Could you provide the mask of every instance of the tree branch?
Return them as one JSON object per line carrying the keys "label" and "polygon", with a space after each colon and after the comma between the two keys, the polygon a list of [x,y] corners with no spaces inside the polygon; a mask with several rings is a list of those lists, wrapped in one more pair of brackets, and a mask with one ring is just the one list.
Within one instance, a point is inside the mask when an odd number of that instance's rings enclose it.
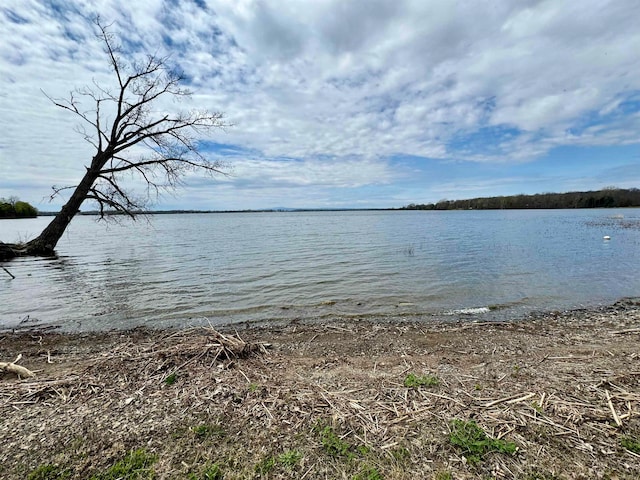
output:
{"label": "tree branch", "polygon": [[[28,244],[29,251],[50,255],[71,220],[85,200],[96,202],[102,219],[112,209],[133,218],[154,193],[177,187],[186,171],[199,169],[212,173],[222,173],[221,163],[214,159],[208,159],[198,149],[198,139],[225,125],[222,113],[209,111],[169,112],[164,110],[165,100],[179,100],[190,96],[190,91],[180,86],[184,78],[170,64],[167,56],[149,55],[139,62],[127,58],[110,30],[111,25],[102,23],[99,17],[94,20],[97,27],[97,38],[101,41],[110,70],[114,76],[113,87],[103,87],[94,80],[93,86],[71,92],[66,100],[55,99],[43,92],[54,105],[80,118],[79,133],[96,149],[82,178],[75,187],[53,187],[52,199],[68,188],[74,190],[60,212],[38,237]],[[146,184],[146,196],[136,197],[124,187],[123,176],[128,173],[138,177]],[[84,103],[91,105],[85,110]]]}

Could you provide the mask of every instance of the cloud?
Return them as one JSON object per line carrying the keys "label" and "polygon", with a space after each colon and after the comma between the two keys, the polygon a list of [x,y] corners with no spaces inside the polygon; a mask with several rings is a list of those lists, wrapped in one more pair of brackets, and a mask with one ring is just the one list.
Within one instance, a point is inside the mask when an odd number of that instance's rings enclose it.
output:
{"label": "cloud", "polygon": [[[114,84],[91,21],[98,13],[122,42],[128,57],[134,59],[148,52],[166,56],[184,72],[195,95],[183,108],[199,107],[225,112],[234,127],[205,140],[234,146],[251,154],[228,157],[234,165],[234,180],[220,179],[225,188],[322,189],[355,190],[368,186],[402,186],[408,177],[393,160],[399,157],[412,157],[412,167],[424,170],[434,162],[464,161],[481,165],[512,165],[539,161],[561,147],[613,147],[640,143],[640,61],[638,56],[640,4],[632,0],[615,2],[521,1],[466,2],[367,1],[233,0],[55,1],[7,0],[0,9],[0,26],[5,36],[0,48],[0,177],[13,185],[50,179],[57,183],[74,183],[92,154],[91,149],[73,130],[78,121],[55,108],[40,89],[55,99],[94,81],[103,85]],[[158,108],[175,110],[179,105],[167,103]]]}

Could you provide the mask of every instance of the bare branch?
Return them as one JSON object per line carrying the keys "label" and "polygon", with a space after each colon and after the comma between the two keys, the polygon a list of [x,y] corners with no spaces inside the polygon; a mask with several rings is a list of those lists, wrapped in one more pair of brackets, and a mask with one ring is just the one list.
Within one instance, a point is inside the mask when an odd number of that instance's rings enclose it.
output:
{"label": "bare branch", "polygon": [[[54,188],[52,199],[66,189],[73,190],[69,199],[54,220],[31,245],[34,251],[51,253],[65,229],[84,201],[89,200],[97,203],[102,218],[112,210],[134,217],[151,199],[151,195],[177,187],[186,171],[199,170],[215,174],[222,173],[222,163],[205,157],[198,149],[198,140],[215,130],[226,127],[222,113],[199,110],[187,112],[170,112],[165,110],[165,100],[178,100],[190,97],[190,91],[182,87],[183,77],[170,63],[169,57],[149,54],[141,61],[126,59],[108,24],[102,23],[98,17],[95,21],[109,67],[115,78],[113,86],[103,86],[94,80],[92,86],[71,92],[68,99],[57,100],[44,93],[54,105],[80,118],[82,124],[77,130],[96,150],[82,179],[75,187]],[[127,173],[137,177],[146,184],[145,197],[138,198],[124,187]]]}
{"label": "bare branch", "polygon": [[77,185],[72,186],[58,187],[54,185],[54,186],[51,187],[53,191],[49,197],[50,201],[54,199],[56,197],[62,192],[66,190],[70,190],[78,188],[77,187]]}

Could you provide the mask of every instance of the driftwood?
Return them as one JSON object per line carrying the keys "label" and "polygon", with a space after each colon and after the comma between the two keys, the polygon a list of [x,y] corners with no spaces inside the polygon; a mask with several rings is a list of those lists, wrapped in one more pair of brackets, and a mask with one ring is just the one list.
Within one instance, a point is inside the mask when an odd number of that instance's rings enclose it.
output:
{"label": "driftwood", "polygon": [[12,373],[22,378],[34,377],[35,373],[24,367],[16,364],[23,357],[20,353],[14,362],[0,362],[0,372]]}
{"label": "driftwood", "polygon": [[168,364],[175,363],[173,371],[177,371],[198,360],[208,359],[214,362],[233,361],[240,358],[246,358],[255,354],[265,353],[270,344],[245,342],[239,335],[229,335],[219,332],[212,327],[199,327],[177,332],[156,343],[150,350],[153,354],[159,356]]}

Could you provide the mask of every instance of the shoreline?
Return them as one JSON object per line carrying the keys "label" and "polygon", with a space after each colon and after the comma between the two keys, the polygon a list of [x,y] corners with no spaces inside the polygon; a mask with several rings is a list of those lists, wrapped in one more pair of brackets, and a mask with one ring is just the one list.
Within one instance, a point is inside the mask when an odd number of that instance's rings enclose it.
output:
{"label": "shoreline", "polygon": [[[442,322],[438,323],[349,321],[321,324],[302,322],[234,330],[221,328],[227,335],[261,347],[244,355],[221,355],[213,329],[165,330],[139,329],[96,333],[0,332],[0,361],[11,361],[22,353],[20,364],[36,372],[36,378],[20,380],[10,375],[0,375],[0,437],[8,439],[0,453],[0,477],[8,479],[29,478],[104,478],[113,466],[131,459],[131,451],[147,457],[145,478],[206,478],[216,467],[224,479],[274,478],[429,479],[515,478],[519,479],[640,478],[640,300],[627,298],[607,307],[538,314],[505,322]],[[485,435],[487,451],[475,453],[456,442],[457,427],[475,424]]]}
{"label": "shoreline", "polygon": [[617,310],[640,304],[640,297],[620,297],[611,303],[595,303],[588,305],[565,308],[541,309],[519,312],[504,312],[501,305],[493,305],[446,310],[438,312],[356,313],[328,313],[320,315],[311,314],[229,322],[211,323],[206,317],[190,318],[191,322],[181,326],[165,322],[155,325],[136,324],[125,327],[114,327],[103,329],[67,329],[61,324],[32,323],[29,314],[15,326],[0,326],[0,335],[13,334],[57,334],[65,336],[77,336],[86,337],[147,331],[152,332],[168,332],[209,327],[222,331],[267,331],[291,325],[311,326],[334,323],[408,325],[412,324],[425,326],[463,324],[493,324],[527,322],[542,318],[585,313],[590,314],[604,311]]}

